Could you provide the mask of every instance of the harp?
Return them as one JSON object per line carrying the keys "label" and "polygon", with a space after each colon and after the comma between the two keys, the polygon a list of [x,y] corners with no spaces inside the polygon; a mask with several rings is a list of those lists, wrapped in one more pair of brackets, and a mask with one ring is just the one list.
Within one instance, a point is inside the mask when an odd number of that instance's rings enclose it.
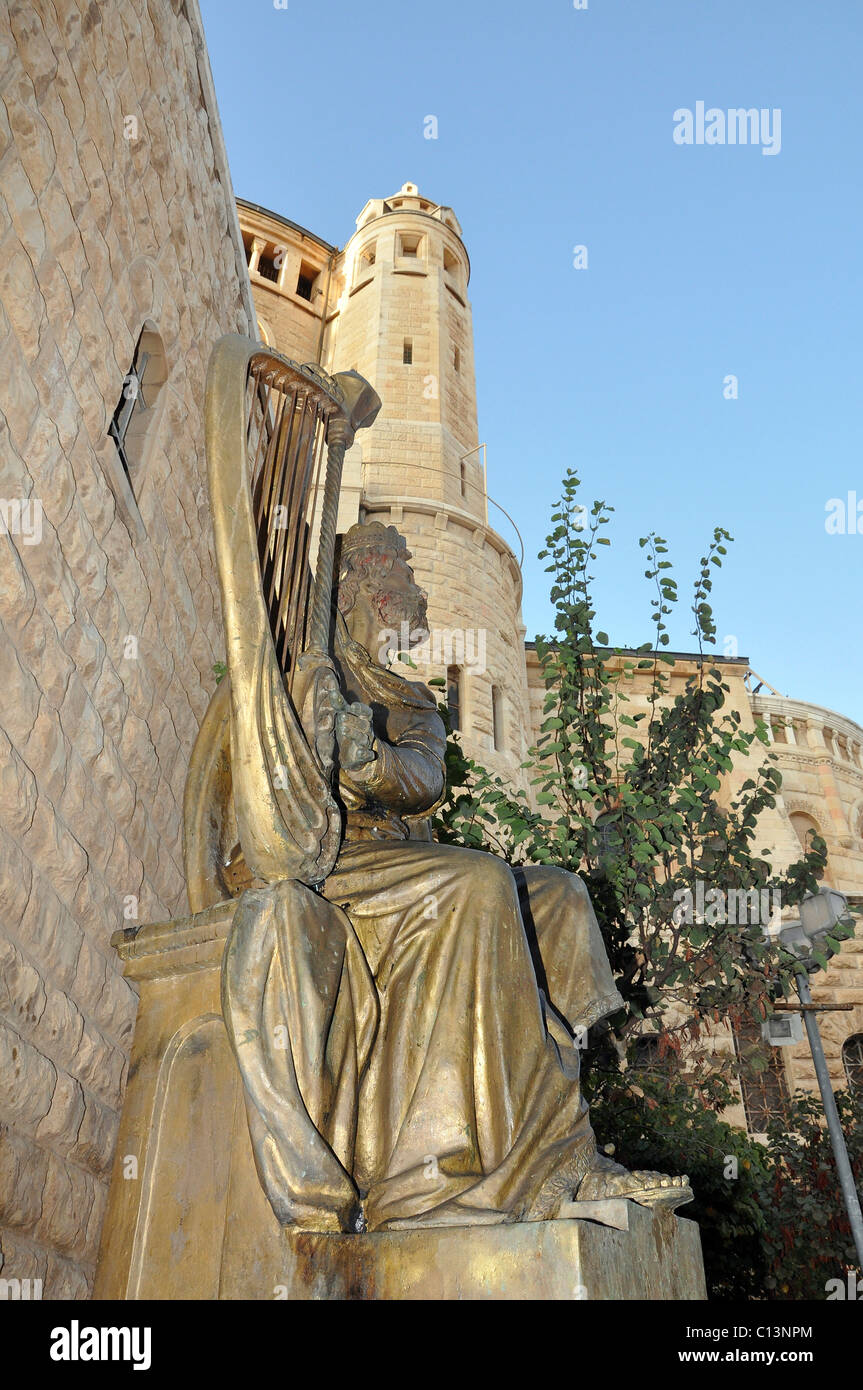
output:
{"label": "harp", "polygon": [[[334,747],[333,697],[338,691],[330,634],[337,510],[344,456],[358,429],[371,425],[382,404],[371,386],[354,371],[330,376],[317,366],[302,366],[239,335],[227,335],[216,344],[209,363],[205,407],[208,478],[225,634],[229,716],[232,787],[239,843],[250,872],[268,884],[291,878],[310,885],[321,884],[333,867],[341,839],[341,818],[332,790]],[[320,502],[320,523],[314,576],[311,565],[313,507]]]}

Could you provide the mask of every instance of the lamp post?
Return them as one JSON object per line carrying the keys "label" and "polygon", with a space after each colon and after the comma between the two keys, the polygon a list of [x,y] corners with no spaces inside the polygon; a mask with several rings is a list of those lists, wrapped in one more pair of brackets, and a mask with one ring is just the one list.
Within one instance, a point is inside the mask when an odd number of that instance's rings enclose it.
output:
{"label": "lamp post", "polygon": [[767,929],[766,934],[771,937],[777,936],[782,945],[796,960],[795,973],[800,1003],[826,1118],[844,1202],[848,1215],[858,1259],[863,1269],[863,1215],[829,1074],[817,1020],[818,1006],[813,1004],[809,984],[809,973],[820,966],[812,957],[813,950],[818,949],[827,957],[834,953],[826,939],[831,929],[837,925],[847,909],[847,900],[840,892],[823,887],[818,893],[808,895],[801,901],[799,918],[779,923],[778,929]]}

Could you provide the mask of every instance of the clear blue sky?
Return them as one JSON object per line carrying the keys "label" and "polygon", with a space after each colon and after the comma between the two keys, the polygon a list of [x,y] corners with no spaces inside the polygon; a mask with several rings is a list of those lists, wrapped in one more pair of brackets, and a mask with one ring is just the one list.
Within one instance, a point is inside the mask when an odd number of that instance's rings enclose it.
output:
{"label": "clear blue sky", "polygon": [[[649,595],[637,539],[653,528],[669,539],[681,589],[688,592],[700,552],[715,523],[736,537],[714,591],[719,636],[733,634],[756,670],[784,693],[830,707],[863,723],[863,659],[860,612],[863,534],[826,534],[826,502],[863,489],[861,461],[861,169],[863,12],[857,0],[728,0],[720,6],[686,0],[594,0],[581,12],[568,0],[437,0],[431,5],[391,0],[289,0],[285,11],[266,1],[201,0],[235,191],[343,246],[364,203],[414,180],[422,193],[456,209],[471,258],[480,437],[488,442],[489,490],[517,520],[526,544],[524,613],[529,636],[550,626],[546,576],[537,556],[565,467],[579,469],[587,503],[600,496],[616,507],[611,548],[599,552],[599,619],[615,644],[633,645],[650,638]],[[770,156],[756,146],[675,144],[673,112],[705,106],[781,109],[781,151]],[[670,630],[673,649],[692,649],[689,617],[683,611]],[[573,269],[574,245],[588,246],[588,269]],[[739,379],[739,399],[723,399],[727,374]],[[438,118],[438,140],[423,137],[425,116]]]}

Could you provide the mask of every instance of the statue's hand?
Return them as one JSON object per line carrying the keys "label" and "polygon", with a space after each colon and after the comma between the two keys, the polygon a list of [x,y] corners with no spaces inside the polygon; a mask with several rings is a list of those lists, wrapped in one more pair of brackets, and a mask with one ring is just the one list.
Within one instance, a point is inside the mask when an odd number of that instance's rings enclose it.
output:
{"label": "statue's hand", "polygon": [[372,709],[359,702],[348,704],[342,697],[338,697],[339,703],[335,703],[335,732],[339,753],[339,761],[342,768],[348,771],[355,771],[374,761],[376,757],[373,747],[374,735]]}

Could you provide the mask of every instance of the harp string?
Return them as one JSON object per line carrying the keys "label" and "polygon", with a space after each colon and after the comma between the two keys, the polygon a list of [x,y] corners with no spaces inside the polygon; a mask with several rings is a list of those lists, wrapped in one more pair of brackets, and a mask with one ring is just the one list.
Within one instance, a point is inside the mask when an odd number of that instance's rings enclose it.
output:
{"label": "harp string", "polygon": [[284,401],[276,387],[273,403],[273,388],[271,383],[268,387],[267,411],[262,414],[257,453],[260,457],[262,445],[263,451],[258,473],[256,512],[259,558],[262,568],[265,563],[268,540],[267,525],[269,502],[277,460],[277,441]]}
{"label": "harp string", "polygon": [[258,546],[258,556],[262,554],[261,543],[262,516],[264,509],[265,490],[269,483],[267,472],[266,463],[275,420],[275,412],[272,400],[272,392],[268,389],[265,394],[265,401],[260,418],[254,454],[250,463],[251,470],[253,505]]}
{"label": "harp string", "polygon": [[256,422],[256,401],[260,401],[263,388],[263,383],[250,372],[247,381],[247,404],[246,408],[247,428],[246,432],[247,448],[247,455],[249,454],[253,428]]}
{"label": "harp string", "polygon": [[281,514],[276,510],[279,505],[285,479],[285,470],[291,467],[291,443],[296,405],[295,390],[284,391],[280,390],[277,424],[274,437],[273,462],[270,468],[264,496],[264,507],[261,524],[265,537],[262,577],[269,608],[273,581],[273,575],[277,561],[278,528]]}
{"label": "harp string", "polygon": [[[272,383],[259,381],[256,399],[260,413],[260,425],[255,453],[251,466],[251,474],[256,522],[259,533],[265,506],[265,502],[271,481],[272,465],[267,469],[267,460],[270,456],[269,449],[275,426],[275,411],[272,401],[273,392]],[[278,405],[279,396],[277,391],[275,401]]]}
{"label": "harp string", "polygon": [[286,558],[289,552],[298,488],[298,476],[301,472],[305,450],[307,446],[310,416],[314,420],[317,407],[314,397],[308,392],[303,392],[299,411],[293,412],[289,434],[290,443],[279,448],[283,461],[279,485],[277,508],[270,520],[270,530],[273,537],[272,563],[267,575],[266,597],[274,643],[278,641],[278,612],[281,598],[290,579],[286,571]]}
{"label": "harp string", "polygon": [[297,657],[305,648],[313,579],[309,563],[314,514],[326,452],[326,425],[337,407],[331,396],[290,364],[262,355],[251,360],[246,383],[246,451],[263,595],[279,665],[285,677],[293,676]]}
{"label": "harp string", "polygon": [[298,533],[303,521],[311,459],[321,407],[318,400],[310,395],[304,412],[287,504],[287,516],[281,549],[278,594],[278,605],[273,612],[273,633],[277,648],[281,645],[283,670],[287,670],[293,656],[280,641],[280,624],[284,622],[291,592],[298,582],[295,569]]}
{"label": "harp string", "polygon": [[311,489],[303,520],[301,540],[301,551],[296,572],[298,581],[296,585],[286,625],[285,640],[294,652],[302,651],[306,648],[309,593],[311,588],[311,572],[308,561],[314,516],[314,504],[319,495],[322,460],[325,452],[326,427],[330,412],[324,412],[316,443],[316,456]]}
{"label": "harp string", "polygon": [[286,571],[291,577],[291,583],[285,590],[279,612],[281,648],[283,669],[288,669],[288,661],[294,661],[300,650],[296,641],[296,616],[300,608],[304,575],[302,566],[307,545],[309,484],[313,473],[315,458],[319,459],[324,430],[322,426],[323,414],[322,405],[318,402],[316,406],[314,425],[305,459],[295,512],[291,518],[290,553],[286,555]]}
{"label": "harp string", "polygon": [[284,536],[281,524],[285,490],[293,465],[293,453],[292,442],[295,412],[293,400],[286,393],[282,393],[278,421],[272,443],[274,457],[272,485],[266,512],[266,541],[262,577],[266,605],[272,619],[273,600],[280,557],[280,551]]}

